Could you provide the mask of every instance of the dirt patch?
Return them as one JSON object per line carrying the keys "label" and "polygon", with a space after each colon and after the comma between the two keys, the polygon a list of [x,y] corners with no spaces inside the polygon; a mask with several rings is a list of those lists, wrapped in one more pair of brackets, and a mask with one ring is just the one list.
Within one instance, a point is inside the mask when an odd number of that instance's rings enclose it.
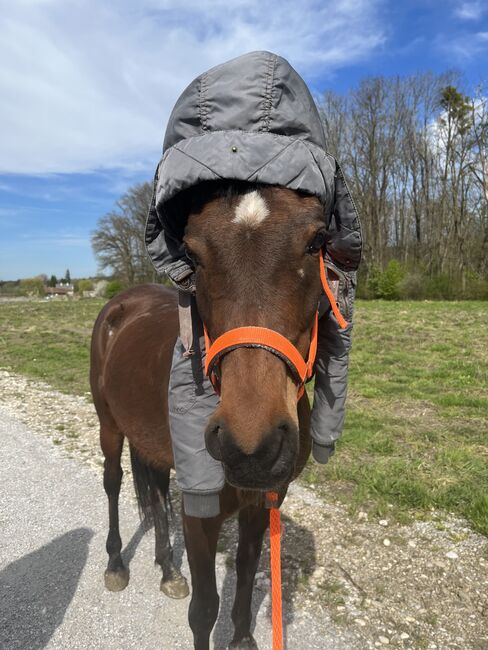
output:
{"label": "dirt patch", "polygon": [[[351,517],[344,505],[337,502],[329,487],[319,498],[312,489],[297,484],[292,486],[283,508],[285,533],[283,550],[284,593],[291,596],[289,605],[296,611],[329,618],[355,635],[358,648],[376,648],[384,646],[427,649],[487,649],[488,643],[488,540],[472,531],[463,520],[432,511],[429,520],[402,527],[387,518],[369,521],[368,512],[360,511]],[[47,384],[0,370],[0,405],[35,431],[47,436],[69,454],[97,467],[101,466],[102,458],[98,443],[98,421],[89,397],[72,396],[55,391]],[[256,591],[266,592],[270,589],[267,556],[265,552],[256,579]],[[224,544],[231,549],[235,546],[235,527],[230,523],[225,528]],[[131,493],[130,481],[126,481],[124,492]],[[124,457],[125,470],[129,471],[128,458]]]}

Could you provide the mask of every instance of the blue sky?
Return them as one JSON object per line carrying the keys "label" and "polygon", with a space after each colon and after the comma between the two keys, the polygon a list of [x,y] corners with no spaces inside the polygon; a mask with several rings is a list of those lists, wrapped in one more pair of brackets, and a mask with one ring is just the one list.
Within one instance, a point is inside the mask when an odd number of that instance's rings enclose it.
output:
{"label": "blue sky", "polygon": [[328,87],[342,93],[367,74],[395,75],[427,70],[438,72],[453,68],[464,72],[467,92],[488,75],[488,2],[439,0],[388,1],[384,0],[188,0],[18,0],[4,5],[0,14],[0,261],[0,279],[14,279],[43,273],[61,275],[69,268],[74,278],[95,274],[97,265],[91,253],[90,235],[100,216],[109,211],[128,185],[150,179],[158,161],[167,117],[180,92],[196,75],[211,66],[250,50],[268,49],[287,57],[316,93]]}

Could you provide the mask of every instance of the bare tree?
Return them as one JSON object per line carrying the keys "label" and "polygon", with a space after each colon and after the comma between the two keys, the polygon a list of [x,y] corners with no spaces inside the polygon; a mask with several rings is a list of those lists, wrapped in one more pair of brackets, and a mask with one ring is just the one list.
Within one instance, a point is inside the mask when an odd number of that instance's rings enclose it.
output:
{"label": "bare tree", "polygon": [[457,73],[449,72],[438,75],[427,73],[406,77],[389,78],[377,77],[365,79],[344,97],[327,91],[320,99],[320,111],[330,151],[342,161],[362,217],[366,268],[383,268],[393,258],[407,266],[432,277],[443,274],[464,287],[467,272],[486,275],[488,244],[487,208],[488,190],[488,107],[484,90],[480,88],[475,98],[469,98],[459,88],[461,83]]}
{"label": "bare tree", "polygon": [[128,285],[159,280],[153,268],[145,249],[144,240],[144,229],[152,195],[152,185],[147,182],[130,187],[116,204],[116,210],[109,213],[99,219],[97,228],[92,234],[92,246],[101,270],[110,270]]}

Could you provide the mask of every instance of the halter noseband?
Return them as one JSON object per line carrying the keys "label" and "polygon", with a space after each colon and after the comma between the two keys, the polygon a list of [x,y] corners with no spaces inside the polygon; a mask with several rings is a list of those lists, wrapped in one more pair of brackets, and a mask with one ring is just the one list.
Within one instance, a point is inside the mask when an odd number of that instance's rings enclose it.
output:
{"label": "halter noseband", "polygon": [[[305,360],[294,344],[283,335],[269,328],[254,326],[246,326],[234,328],[221,335],[212,343],[209,337],[206,327],[204,327],[206,353],[205,370],[217,394],[220,394],[220,381],[219,364],[223,357],[231,351],[241,347],[264,349],[280,358],[290,369],[298,385],[298,400],[303,395],[305,382],[311,378],[317,350],[318,328],[318,309],[315,316],[307,359]],[[333,312],[341,328],[344,329],[348,324],[341,314],[334,296],[328,284],[322,253],[319,255],[320,275],[323,288],[329,300]]]}

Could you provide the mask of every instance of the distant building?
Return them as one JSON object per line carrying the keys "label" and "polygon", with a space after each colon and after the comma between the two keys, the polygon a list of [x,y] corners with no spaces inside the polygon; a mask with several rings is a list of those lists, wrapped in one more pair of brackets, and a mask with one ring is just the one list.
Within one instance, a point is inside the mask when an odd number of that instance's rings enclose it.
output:
{"label": "distant building", "polygon": [[48,297],[63,296],[74,297],[74,285],[66,282],[59,282],[55,287],[51,287],[45,286],[45,295]]}

